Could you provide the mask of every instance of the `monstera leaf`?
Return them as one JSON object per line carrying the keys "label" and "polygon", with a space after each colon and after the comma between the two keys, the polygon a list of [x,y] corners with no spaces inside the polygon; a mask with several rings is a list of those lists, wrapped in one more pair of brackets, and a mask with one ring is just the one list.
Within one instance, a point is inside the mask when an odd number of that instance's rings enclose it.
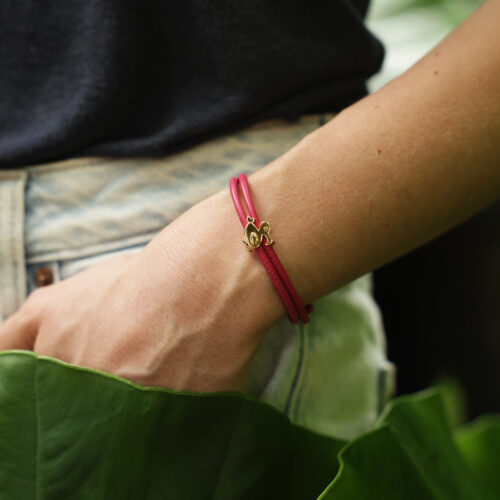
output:
{"label": "monstera leaf", "polygon": [[341,499],[451,499],[500,498],[500,483],[497,473],[500,457],[500,424],[495,417],[453,433],[447,422],[440,394],[430,391],[395,400],[389,405],[376,428],[348,443],[316,434],[292,424],[285,414],[258,400],[236,393],[197,394],[142,387],[108,374],[73,366],[25,351],[0,352],[0,500],[49,499],[171,499],[193,500],[284,499],[288,500]]}
{"label": "monstera leaf", "polygon": [[[477,464],[479,458],[488,462],[495,462],[497,469],[500,463],[500,448],[484,447],[480,439],[472,439],[477,447],[477,457],[472,457],[464,442],[461,453],[456,443],[457,438],[461,439],[469,432],[465,429],[454,436],[448,424],[441,396],[432,390],[418,394],[402,397],[390,404],[381,420],[381,424],[373,431],[365,434],[345,446],[338,455],[341,465],[338,475],[321,498],[328,499],[435,499],[475,499],[500,498],[500,482],[498,477],[489,492],[473,473],[469,465]],[[500,437],[499,427],[487,426],[487,430]]]}

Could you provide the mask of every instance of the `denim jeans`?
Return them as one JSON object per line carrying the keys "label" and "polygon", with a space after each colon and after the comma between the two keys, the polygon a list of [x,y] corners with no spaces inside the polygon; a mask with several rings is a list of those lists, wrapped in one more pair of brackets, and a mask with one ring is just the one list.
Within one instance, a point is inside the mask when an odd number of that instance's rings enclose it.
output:
{"label": "denim jeans", "polygon": [[[100,261],[118,254],[138,252],[163,228],[191,206],[223,188],[228,189],[229,178],[243,172],[249,175],[284,153],[303,137],[332,118],[333,114],[308,114],[293,123],[282,120],[272,120],[220,137],[179,153],[160,158],[120,159],[98,158],[79,158],[0,171],[0,320],[15,312],[35,287],[35,273],[43,268],[51,270],[54,282],[65,279]],[[295,423],[324,434],[349,439],[372,427],[394,385],[394,369],[386,358],[383,325],[380,312],[372,296],[372,274],[366,274],[315,302],[310,324],[292,325],[285,315],[268,333],[253,360],[247,393],[287,413]]]}

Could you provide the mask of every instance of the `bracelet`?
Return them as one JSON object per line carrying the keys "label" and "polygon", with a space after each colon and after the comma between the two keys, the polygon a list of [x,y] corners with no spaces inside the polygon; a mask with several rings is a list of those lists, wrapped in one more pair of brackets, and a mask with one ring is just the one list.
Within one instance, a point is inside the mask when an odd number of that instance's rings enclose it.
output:
{"label": "bracelet", "polygon": [[[266,221],[260,221],[257,215],[251,198],[246,175],[241,173],[238,178],[232,177],[230,181],[230,193],[237,213],[244,229],[243,242],[248,251],[255,249],[260,259],[288,313],[289,320],[295,324],[301,321],[305,323],[309,322],[309,315],[313,310],[313,304],[304,307],[299,297],[272,246],[276,242],[270,237],[271,224]],[[240,183],[246,205],[248,209],[249,215],[245,214],[239,198],[238,189],[238,183]],[[261,245],[265,237],[265,244]]]}

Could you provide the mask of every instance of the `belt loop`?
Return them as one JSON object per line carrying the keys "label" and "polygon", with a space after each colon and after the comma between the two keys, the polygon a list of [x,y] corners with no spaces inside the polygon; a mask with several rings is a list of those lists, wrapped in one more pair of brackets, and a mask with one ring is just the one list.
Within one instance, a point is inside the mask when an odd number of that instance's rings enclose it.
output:
{"label": "belt loop", "polygon": [[24,209],[25,205],[24,196],[27,179],[27,172],[20,170],[0,170],[0,320],[4,320],[18,309],[24,301],[26,296],[26,277],[24,243]]}

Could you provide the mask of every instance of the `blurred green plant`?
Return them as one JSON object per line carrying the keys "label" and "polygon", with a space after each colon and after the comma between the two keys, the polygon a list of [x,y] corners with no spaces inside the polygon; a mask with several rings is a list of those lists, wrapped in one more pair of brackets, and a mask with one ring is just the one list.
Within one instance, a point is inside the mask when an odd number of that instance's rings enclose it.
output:
{"label": "blurred green plant", "polygon": [[441,374],[432,385],[437,390],[441,393],[445,410],[449,423],[452,428],[455,428],[466,423],[467,419],[467,401],[465,388],[463,386],[455,377],[449,375]]}
{"label": "blurred green plant", "polygon": [[500,418],[491,416],[454,431],[450,428],[441,393],[434,389],[396,399],[389,403],[375,428],[349,442],[320,435],[292,424],[286,415],[267,404],[239,393],[199,394],[144,387],[105,373],[70,365],[26,351],[6,351],[0,354],[0,500],[92,499],[247,500],[418,499],[500,499],[500,478],[497,472],[500,456]]}

